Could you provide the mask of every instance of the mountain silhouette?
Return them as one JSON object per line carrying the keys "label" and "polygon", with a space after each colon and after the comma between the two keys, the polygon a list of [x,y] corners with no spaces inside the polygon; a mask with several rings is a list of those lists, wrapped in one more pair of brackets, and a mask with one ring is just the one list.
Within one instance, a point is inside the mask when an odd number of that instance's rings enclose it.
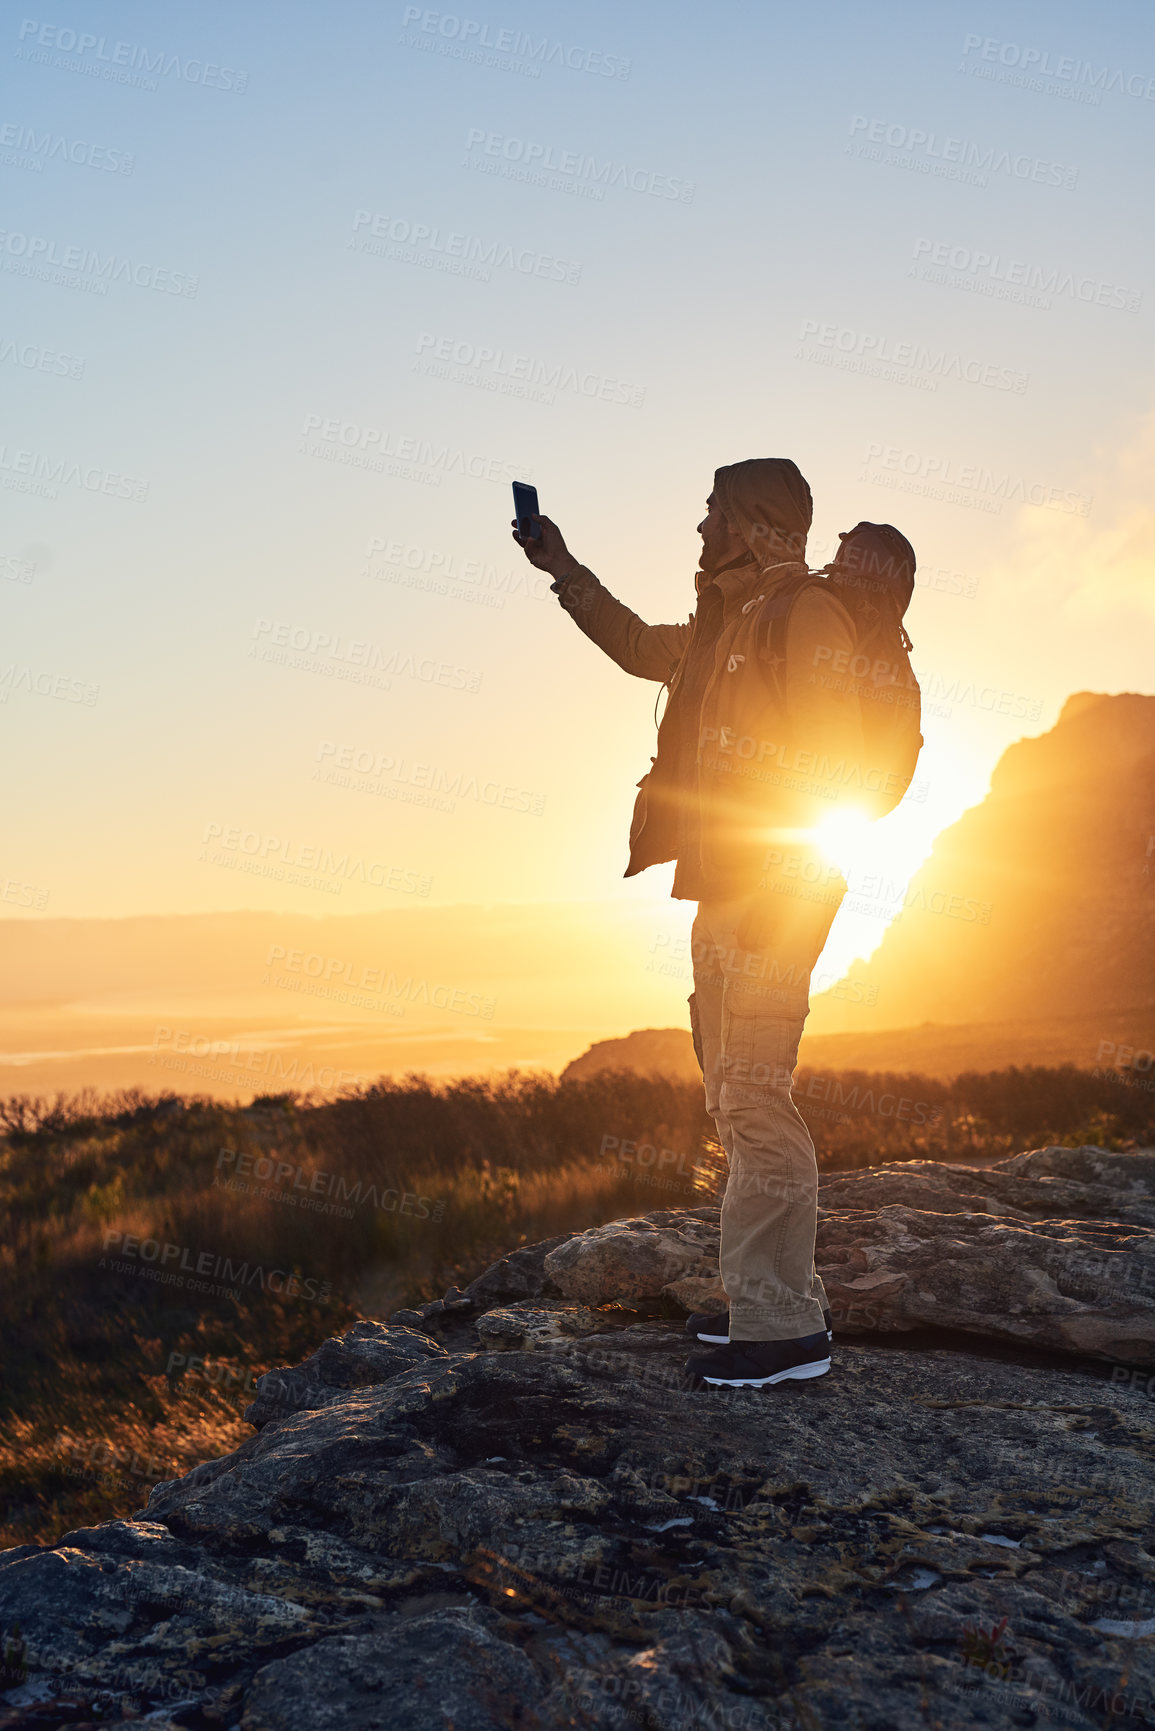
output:
{"label": "mountain silhouette", "polygon": [[1082,693],[1071,695],[1050,732],[1012,744],[999,761],[986,798],[938,836],[931,855],[911,881],[900,912],[870,962],[854,964],[854,978],[874,1004],[866,1010],[833,993],[816,998],[806,1032],[809,1036],[936,1025],[1029,1024],[1040,1028],[1076,1020],[1108,1038],[1121,1029],[1139,1042],[1155,1022],[1155,696]]}

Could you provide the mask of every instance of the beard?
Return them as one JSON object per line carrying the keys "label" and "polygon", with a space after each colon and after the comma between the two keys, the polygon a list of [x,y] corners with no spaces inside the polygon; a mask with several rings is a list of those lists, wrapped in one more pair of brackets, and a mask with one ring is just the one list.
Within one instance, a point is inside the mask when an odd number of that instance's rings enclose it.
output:
{"label": "beard", "polygon": [[746,546],[737,554],[729,553],[715,543],[704,542],[699,562],[699,570],[706,579],[711,579],[729,569],[755,562],[753,552]]}

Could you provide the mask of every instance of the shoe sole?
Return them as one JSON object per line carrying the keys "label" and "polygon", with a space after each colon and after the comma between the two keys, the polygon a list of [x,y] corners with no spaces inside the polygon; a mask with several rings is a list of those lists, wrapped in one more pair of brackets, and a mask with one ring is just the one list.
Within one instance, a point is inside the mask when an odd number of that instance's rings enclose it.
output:
{"label": "shoe sole", "polygon": [[736,1388],[746,1387],[759,1388],[780,1383],[789,1380],[810,1380],[826,1374],[831,1369],[831,1361],[827,1360],[795,1366],[762,1378],[716,1378],[705,1375],[701,1380],[710,1386]]}
{"label": "shoe sole", "polygon": [[[730,1343],[730,1335],[722,1336],[700,1333],[695,1336],[700,1342],[711,1344],[717,1344],[721,1345]],[[831,1331],[826,1331],[828,1341],[832,1342],[833,1336]]]}

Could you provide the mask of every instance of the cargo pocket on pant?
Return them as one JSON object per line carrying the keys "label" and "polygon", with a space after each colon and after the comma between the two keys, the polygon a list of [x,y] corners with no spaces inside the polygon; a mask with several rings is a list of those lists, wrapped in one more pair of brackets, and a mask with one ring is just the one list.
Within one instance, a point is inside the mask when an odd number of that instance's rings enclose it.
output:
{"label": "cargo pocket on pant", "polygon": [[692,993],[688,999],[692,1039],[695,1053],[704,1080],[705,1074],[704,1058],[699,1014],[697,1005],[696,994]]}

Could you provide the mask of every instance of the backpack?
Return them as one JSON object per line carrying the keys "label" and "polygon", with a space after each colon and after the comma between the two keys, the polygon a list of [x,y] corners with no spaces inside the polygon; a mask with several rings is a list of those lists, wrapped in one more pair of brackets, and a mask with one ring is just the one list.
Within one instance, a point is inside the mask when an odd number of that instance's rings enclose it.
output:
{"label": "backpack", "polygon": [[899,803],[912,781],[923,739],[920,731],[921,692],[909,658],[913,645],[902,622],[914,590],[915,554],[906,539],[892,526],[863,522],[840,536],[841,545],[832,563],[791,583],[764,605],[760,618],[766,633],[760,636],[761,658],[784,702],[785,635],[793,605],[806,587],[819,586],[833,593],[851,617],[855,633],[855,651],[846,669],[832,667],[827,676],[842,689],[852,689],[858,694],[864,747],[860,803],[872,819],[885,815]]}

